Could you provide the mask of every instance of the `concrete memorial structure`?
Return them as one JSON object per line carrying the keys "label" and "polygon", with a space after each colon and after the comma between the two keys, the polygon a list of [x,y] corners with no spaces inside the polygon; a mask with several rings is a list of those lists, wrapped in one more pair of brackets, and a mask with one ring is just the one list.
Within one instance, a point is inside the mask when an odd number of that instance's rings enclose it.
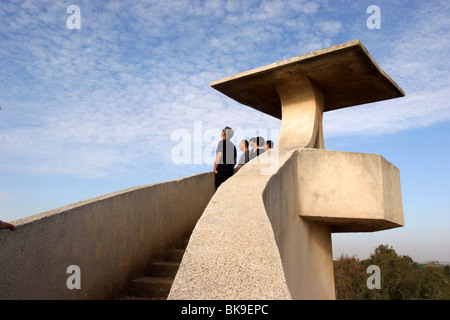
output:
{"label": "concrete memorial structure", "polygon": [[383,100],[405,96],[404,92],[378,66],[361,43],[357,40],[252,70],[211,83],[212,87],[240,103],[283,120],[277,146],[249,162],[219,188],[204,211],[193,232],[169,295],[169,299],[335,299],[331,238],[332,232],[369,232],[404,226],[399,170],[379,155],[331,151],[325,150],[322,125],[323,112]]}
{"label": "concrete memorial structure", "polygon": [[[246,72],[211,83],[212,87],[241,103],[278,118],[282,119],[279,141],[276,147],[250,161],[215,191],[213,172],[195,175],[172,181],[128,189],[15,221],[16,231],[0,230],[0,299],[115,299],[131,295],[150,298],[187,299],[335,299],[331,236],[332,232],[369,232],[404,226],[399,173],[397,168],[378,155],[325,150],[322,126],[323,112],[403,96],[403,92],[377,65],[359,41],[354,41]],[[186,244],[185,238],[189,238],[185,251],[176,250]]]}

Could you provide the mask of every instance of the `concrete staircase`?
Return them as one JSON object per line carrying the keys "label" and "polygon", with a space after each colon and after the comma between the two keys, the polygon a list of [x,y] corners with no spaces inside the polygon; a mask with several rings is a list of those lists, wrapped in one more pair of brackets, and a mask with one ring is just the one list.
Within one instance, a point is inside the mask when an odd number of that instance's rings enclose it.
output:
{"label": "concrete staircase", "polygon": [[121,298],[121,300],[166,300],[179,267],[189,239],[185,239],[179,247],[168,249],[165,256],[159,261],[154,262],[151,264],[148,276],[143,277],[136,279],[131,282],[128,294],[126,297]]}

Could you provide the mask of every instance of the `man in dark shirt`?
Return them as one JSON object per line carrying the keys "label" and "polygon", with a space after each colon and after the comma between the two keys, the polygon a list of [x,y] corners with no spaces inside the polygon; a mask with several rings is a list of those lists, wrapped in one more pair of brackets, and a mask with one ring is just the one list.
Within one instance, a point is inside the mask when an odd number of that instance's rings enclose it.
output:
{"label": "man in dark shirt", "polygon": [[266,150],[273,149],[274,145],[274,142],[271,140],[267,140],[266,143],[265,148]]}
{"label": "man in dark shirt", "polygon": [[266,149],[264,147],[265,143],[265,139],[262,137],[257,137],[256,140],[257,147],[256,151],[256,155],[258,156],[266,151]]}
{"label": "man in dark shirt", "polygon": [[230,140],[234,134],[234,131],[229,127],[225,127],[222,131],[221,135],[222,139],[218,144],[216,152],[216,158],[214,166],[215,179],[215,183],[216,189],[224,182],[233,175],[234,171],[234,167],[237,161],[237,153],[236,148]]}
{"label": "man in dark shirt", "polygon": [[251,160],[257,156],[257,152],[256,154],[257,148],[257,142],[256,144],[257,138],[255,137],[253,137],[249,139],[249,144],[251,147],[252,148],[249,153],[249,160]]}
{"label": "man in dark shirt", "polygon": [[237,168],[240,168],[250,160],[250,152],[248,148],[249,146],[249,142],[246,140],[242,140],[239,145],[240,150],[243,152],[239,160]]}
{"label": "man in dark shirt", "polygon": [[252,147],[252,151],[250,152],[249,159],[251,160],[256,157],[265,152],[264,146],[265,142],[264,138],[259,136],[260,137],[254,137],[250,139],[250,144]]}

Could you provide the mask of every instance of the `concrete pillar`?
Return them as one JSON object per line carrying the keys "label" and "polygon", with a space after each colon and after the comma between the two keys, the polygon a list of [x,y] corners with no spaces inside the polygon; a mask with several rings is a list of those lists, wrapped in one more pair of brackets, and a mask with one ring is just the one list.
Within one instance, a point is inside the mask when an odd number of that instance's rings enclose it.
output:
{"label": "concrete pillar", "polygon": [[[291,252],[285,256],[283,263],[291,294],[293,299],[335,299],[334,273],[332,257],[331,232],[329,226],[320,222],[308,221],[299,216],[297,212],[290,216],[292,228],[297,229],[292,234],[286,249]],[[324,149],[322,118],[324,107],[323,94],[306,76],[297,76],[279,81],[275,85],[281,102],[282,120],[278,145],[281,152],[305,148],[313,148]]]}
{"label": "concrete pillar", "polygon": [[322,120],[324,107],[323,102],[323,94],[309,79],[304,76],[299,76],[292,79],[277,82],[275,86],[281,102],[282,116],[282,121],[279,139],[279,143],[280,149],[317,148],[324,149]]}

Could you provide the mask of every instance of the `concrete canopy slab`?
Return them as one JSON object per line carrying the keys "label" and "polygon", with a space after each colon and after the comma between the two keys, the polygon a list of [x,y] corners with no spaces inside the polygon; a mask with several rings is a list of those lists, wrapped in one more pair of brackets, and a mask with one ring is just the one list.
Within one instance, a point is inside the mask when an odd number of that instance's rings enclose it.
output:
{"label": "concrete canopy slab", "polygon": [[322,91],[324,98],[324,111],[328,111],[368,103],[396,98],[404,96],[402,89],[379,67],[359,40],[349,42],[296,57],[245,72],[210,83],[211,87],[217,90],[240,103],[275,117],[281,120],[281,103],[276,88],[276,84],[281,81],[285,82],[300,76],[305,76],[318,88]]}

